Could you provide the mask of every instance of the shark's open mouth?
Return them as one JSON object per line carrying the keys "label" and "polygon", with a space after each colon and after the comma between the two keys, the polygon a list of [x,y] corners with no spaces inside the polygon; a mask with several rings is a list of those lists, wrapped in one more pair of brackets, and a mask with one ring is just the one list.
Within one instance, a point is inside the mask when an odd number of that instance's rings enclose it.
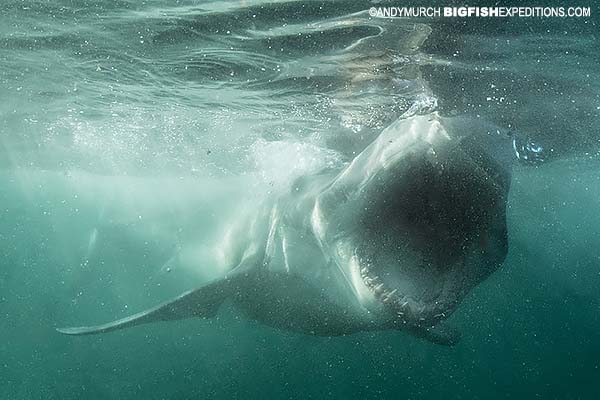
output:
{"label": "shark's open mouth", "polygon": [[[436,290],[425,293],[421,296],[400,286],[377,274],[370,263],[361,263],[360,274],[365,285],[390,314],[394,323],[398,324],[422,327],[433,326],[450,315],[454,310],[458,302],[457,296],[462,290],[448,291],[448,282],[441,282]],[[411,277],[406,277],[409,284],[415,283],[409,281]],[[448,278],[440,276],[444,281]]]}
{"label": "shark's open mouth", "polygon": [[480,134],[451,137],[435,118],[416,117],[401,122],[395,128],[387,130],[347,168],[317,200],[314,222],[316,236],[333,249],[341,268],[361,305],[395,324],[417,330],[428,329],[450,316],[469,292],[502,265],[507,254],[508,240],[506,221],[506,205],[510,182],[510,164],[502,149],[503,137],[499,132],[485,131]]}
{"label": "shark's open mouth", "polygon": [[471,159],[435,164],[430,163],[423,157],[401,170],[381,171],[373,180],[386,183],[374,187],[369,202],[364,204],[358,219],[359,238],[354,249],[362,280],[374,296],[394,318],[395,322],[418,327],[428,327],[436,324],[451,315],[464,295],[501,263],[506,253],[504,210],[496,205],[503,205],[501,190],[493,184],[488,173],[470,166]]}

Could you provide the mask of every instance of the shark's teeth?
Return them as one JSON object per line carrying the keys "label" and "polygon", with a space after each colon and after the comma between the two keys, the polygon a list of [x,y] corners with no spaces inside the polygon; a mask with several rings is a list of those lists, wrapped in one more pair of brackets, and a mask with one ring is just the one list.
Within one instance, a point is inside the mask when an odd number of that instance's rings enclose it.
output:
{"label": "shark's teeth", "polygon": [[[370,274],[370,270],[368,266],[363,266],[359,269],[363,282],[377,299],[387,308],[392,312],[396,319],[396,322],[402,324],[421,325],[427,321],[426,314],[426,306],[408,296],[402,294],[398,288],[391,289],[386,288],[385,284],[379,276],[374,274]],[[437,320],[440,317],[446,318],[446,314],[442,313],[434,316]]]}

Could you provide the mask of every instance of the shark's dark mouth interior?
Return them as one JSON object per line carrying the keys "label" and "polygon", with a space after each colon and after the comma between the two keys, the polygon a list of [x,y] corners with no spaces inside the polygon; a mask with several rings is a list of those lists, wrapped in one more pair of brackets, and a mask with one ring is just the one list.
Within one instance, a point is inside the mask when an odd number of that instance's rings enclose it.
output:
{"label": "shark's dark mouth interior", "polygon": [[387,170],[376,180],[386,184],[374,190],[375,196],[367,206],[360,222],[366,240],[355,249],[360,262],[360,273],[364,283],[381,303],[401,322],[415,325],[434,324],[450,315],[467,292],[503,262],[507,248],[504,204],[506,191],[481,160],[473,160],[462,157],[435,164],[423,159],[398,172]]}
{"label": "shark's dark mouth interior", "polygon": [[395,245],[391,243],[394,236],[388,238],[382,237],[376,246],[365,245],[357,249],[360,261],[360,274],[364,283],[378,300],[386,307],[396,321],[413,325],[433,324],[451,314],[463,290],[463,281],[460,275],[462,265],[458,264],[444,270],[419,252],[409,248],[409,246]]}

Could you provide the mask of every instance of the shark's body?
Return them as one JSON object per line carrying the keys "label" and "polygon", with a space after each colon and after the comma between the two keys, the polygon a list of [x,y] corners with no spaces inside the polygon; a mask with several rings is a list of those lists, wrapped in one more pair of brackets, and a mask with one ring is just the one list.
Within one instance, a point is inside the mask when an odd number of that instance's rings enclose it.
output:
{"label": "shark's body", "polygon": [[267,201],[230,227],[223,251],[228,260],[220,276],[209,284],[149,310],[100,326],[58,329],[62,333],[76,335],[101,333],[150,322],[214,316],[223,302],[232,301],[238,310],[248,317],[274,327],[311,334],[333,336],[368,330],[399,329],[440,344],[454,344],[458,337],[439,326],[449,316],[468,292],[502,264],[507,253],[507,233],[505,211],[514,157],[509,137],[494,128],[460,119],[445,119],[432,114],[402,119],[387,129],[342,171],[327,171],[298,179],[287,194]]}

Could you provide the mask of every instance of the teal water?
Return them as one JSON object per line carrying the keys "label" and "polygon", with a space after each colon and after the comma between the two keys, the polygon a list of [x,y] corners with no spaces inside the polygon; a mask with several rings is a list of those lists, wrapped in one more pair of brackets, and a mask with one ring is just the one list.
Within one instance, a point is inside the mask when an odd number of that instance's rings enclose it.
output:
{"label": "teal water", "polygon": [[[560,20],[399,20],[369,19],[367,1],[177,1],[95,1],[79,0],[22,1],[4,0],[0,6],[0,307],[0,398],[13,399],[371,398],[470,399],[522,398],[591,399],[600,397],[600,345],[597,338],[600,327],[600,53],[597,9],[592,7],[592,18]],[[393,121],[405,114],[437,111],[447,115],[464,114],[523,132],[550,151],[547,164],[531,168],[516,166],[508,212],[510,251],[504,266],[470,294],[450,320],[464,335],[456,348],[439,347],[398,332],[374,332],[335,338],[318,338],[274,330],[237,317],[229,308],[212,321],[192,320],[146,326],[105,335],[75,338],[58,335],[54,327],[110,320],[146,308],[209,280],[198,265],[219,236],[210,236],[242,192],[282,191],[295,176],[348,162]]]}

